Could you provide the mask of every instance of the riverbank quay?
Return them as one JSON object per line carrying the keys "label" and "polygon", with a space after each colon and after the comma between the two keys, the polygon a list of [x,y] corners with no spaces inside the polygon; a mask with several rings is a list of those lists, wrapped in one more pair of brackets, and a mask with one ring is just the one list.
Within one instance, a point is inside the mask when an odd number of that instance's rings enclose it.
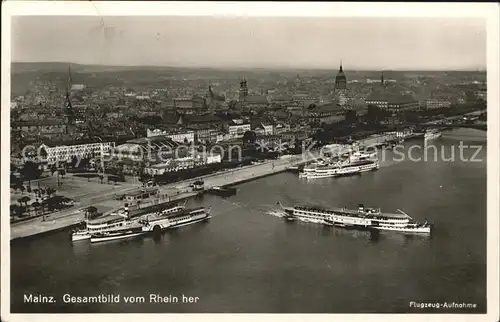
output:
{"label": "riverbank quay", "polygon": [[[193,191],[189,187],[192,182],[202,179],[205,183],[205,190],[215,186],[225,186],[234,185],[286,171],[288,167],[312,160],[318,155],[313,153],[310,155],[302,155],[292,156],[282,159],[272,160],[259,164],[252,165],[228,171],[212,174],[186,181],[174,183],[159,187],[161,191],[166,192],[168,191],[169,201],[175,201],[193,197],[205,191]],[[78,224],[84,220],[85,214],[83,210],[90,205],[95,206],[100,203],[109,205],[109,210],[119,206],[117,205],[111,205],[115,196],[131,192],[141,188],[135,187],[133,188],[127,187],[122,189],[115,189],[109,193],[89,198],[85,202],[81,202],[78,209],[73,208],[47,215],[45,221],[40,218],[36,218],[11,225],[11,240],[22,239],[30,237],[58,231],[69,228]],[[175,193],[170,192],[174,189]]]}
{"label": "riverbank quay", "polygon": [[[193,191],[190,185],[198,180],[203,180],[205,190],[218,186],[232,186],[287,171],[288,169],[309,163],[321,157],[321,151],[315,149],[299,155],[289,155],[278,159],[220,172],[169,184],[159,187],[161,191],[166,193],[169,197],[169,201],[183,200],[204,193],[204,191]],[[76,225],[84,220],[84,209],[89,206],[104,205],[109,209],[118,208],[118,203],[113,200],[118,195],[133,192],[140,188],[128,186],[124,187],[117,187],[105,193],[88,196],[85,200],[81,200],[78,209],[73,208],[49,215],[45,221],[40,218],[36,218],[11,225],[11,240],[25,238],[62,230]],[[389,133],[370,137],[356,141],[360,145],[367,146],[387,142],[394,139],[395,133]],[[333,151],[333,157],[340,155],[349,151],[349,147],[345,146]],[[84,179],[80,183],[85,184]]]}
{"label": "riverbank quay", "polygon": [[[11,226],[11,241],[31,238],[72,228],[78,225],[85,220],[85,212],[83,207],[78,209],[73,209],[68,213],[63,215],[59,214],[57,218],[52,218],[45,220],[41,218],[36,218],[28,222],[24,222],[12,225]],[[169,197],[169,201],[181,201],[199,194],[196,192],[184,192]]]}

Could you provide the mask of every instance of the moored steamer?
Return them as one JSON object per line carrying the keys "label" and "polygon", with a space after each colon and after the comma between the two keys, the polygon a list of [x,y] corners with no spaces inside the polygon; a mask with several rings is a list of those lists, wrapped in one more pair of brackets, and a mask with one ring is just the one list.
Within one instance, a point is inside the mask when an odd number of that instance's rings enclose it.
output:
{"label": "moored steamer", "polygon": [[[123,208],[110,212],[99,218],[85,221],[85,228],[72,231],[71,236],[72,241],[79,241],[91,239],[92,235],[99,234],[107,231],[121,228],[126,229],[131,225],[135,223],[143,216],[153,212],[162,211],[166,213],[174,212],[182,210],[186,205],[175,202],[171,202],[166,199],[158,198],[158,189],[145,189],[145,190],[130,194],[126,197],[128,201]],[[148,200],[149,196],[154,196],[153,200]],[[137,204],[128,204],[135,200]]]}
{"label": "moored steamer", "polygon": [[350,161],[344,162],[340,162],[334,165],[330,166],[323,167],[319,167],[312,171],[305,173],[301,176],[309,179],[322,178],[335,177],[353,175],[360,174],[369,171],[373,171],[379,169],[379,165],[378,161],[368,160],[361,160],[352,162]]}
{"label": "moored steamer", "polygon": [[142,236],[147,233],[143,231],[142,226],[136,222],[135,222],[125,227],[120,227],[97,233],[91,235],[90,241],[93,243],[109,241],[125,239]]}
{"label": "moored steamer", "polygon": [[197,208],[187,209],[183,209],[178,211],[167,213],[161,211],[149,215],[140,220],[139,223],[143,225],[142,230],[145,232],[149,232],[158,233],[167,229],[171,229],[196,223],[210,219],[210,208],[198,207]]}

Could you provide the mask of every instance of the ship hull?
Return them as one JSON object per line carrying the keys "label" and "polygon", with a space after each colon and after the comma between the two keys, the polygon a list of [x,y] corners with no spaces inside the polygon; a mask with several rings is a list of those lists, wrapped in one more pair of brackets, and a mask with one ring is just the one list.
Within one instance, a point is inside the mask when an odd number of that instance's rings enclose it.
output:
{"label": "ship hull", "polygon": [[[207,220],[211,218],[209,211],[206,211],[202,214],[198,213],[198,214],[189,215],[185,214],[179,216],[182,218],[171,217],[159,218],[155,220],[150,221],[141,228],[145,232],[152,232],[157,233],[168,229],[172,229],[193,224]],[[190,216],[187,219],[186,216]]]}
{"label": "ship hull", "polygon": [[382,231],[390,231],[403,233],[416,234],[430,234],[431,232],[431,228],[429,227],[419,227],[415,228],[399,227],[386,227],[380,226],[378,227],[374,227],[374,229]]}
{"label": "ship hull", "polygon": [[356,167],[347,169],[337,170],[332,169],[331,173],[326,171],[324,172],[312,172],[298,174],[300,178],[315,179],[335,177],[342,177],[346,176],[359,175],[364,172],[374,171],[379,169],[379,164],[374,164],[372,165]]}
{"label": "ship hull", "polygon": [[303,206],[285,207],[278,202],[281,207],[287,216],[293,217],[301,221],[327,225],[349,229],[376,231],[389,231],[405,233],[430,234],[433,226],[427,223],[421,224],[417,222],[410,221],[411,217],[399,209],[400,214],[387,213],[383,213],[379,210],[370,208],[366,208],[362,205],[356,210],[344,208],[326,209],[308,206]]}
{"label": "ship hull", "polygon": [[78,241],[89,240],[91,237],[91,235],[87,232],[84,233],[80,232],[76,232],[71,234],[71,239],[73,242]]}
{"label": "ship hull", "polygon": [[140,236],[145,234],[146,232],[139,230],[141,231],[137,231],[125,233],[105,235],[101,236],[97,236],[95,235],[90,238],[91,243],[95,243],[102,242],[118,240],[132,238]]}
{"label": "ship hull", "polygon": [[208,216],[203,218],[198,219],[183,223],[176,224],[171,226],[167,227],[167,229],[173,229],[177,228],[194,224],[206,221],[210,219],[211,217],[212,216]]}

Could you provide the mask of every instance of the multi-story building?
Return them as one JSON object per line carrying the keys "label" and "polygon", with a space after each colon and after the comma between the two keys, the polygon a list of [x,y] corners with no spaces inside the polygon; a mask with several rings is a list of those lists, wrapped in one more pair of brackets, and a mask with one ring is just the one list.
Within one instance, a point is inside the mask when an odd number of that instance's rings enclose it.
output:
{"label": "multi-story building", "polygon": [[432,99],[428,99],[425,101],[425,105],[426,109],[427,109],[446,108],[451,107],[451,102],[450,100],[442,99],[434,99],[430,98]]}
{"label": "multi-story building", "polygon": [[228,129],[230,137],[234,138],[238,137],[242,137],[245,132],[251,130],[251,124],[240,119],[235,119],[229,124]]}
{"label": "multi-story building", "polygon": [[406,95],[387,93],[374,92],[368,96],[365,100],[366,105],[374,105],[384,110],[392,112],[397,113],[407,110],[414,110],[419,109],[420,105],[418,101],[410,95]]}
{"label": "multi-story building", "polygon": [[53,136],[64,133],[66,129],[66,123],[61,120],[34,120],[32,121],[16,121],[11,123],[11,128],[14,130],[19,130],[27,134],[32,135]]}
{"label": "multi-story building", "polygon": [[171,139],[176,142],[181,143],[190,143],[195,141],[195,131],[190,130],[186,131],[164,131],[157,129],[153,130],[147,129],[147,137],[162,136],[164,136]]}
{"label": "multi-story building", "polygon": [[55,145],[58,143],[51,143],[47,142],[40,145],[38,149],[38,155],[42,160],[48,164],[53,164],[59,162],[68,162],[74,157],[82,159],[83,158],[91,158],[103,155],[107,155],[115,146],[115,142],[100,142],[84,143],[80,144],[78,143],[63,145]]}
{"label": "multi-story building", "polygon": [[195,142],[205,143],[204,144],[217,141],[217,137],[218,131],[217,129],[210,126],[198,126],[200,127],[188,128],[193,131],[194,131],[195,136],[194,134]]}
{"label": "multi-story building", "polygon": [[116,147],[110,151],[112,157],[118,159],[126,159],[138,162],[155,162],[163,160],[172,159],[183,155],[187,152],[183,149],[179,149],[180,145],[179,143],[174,141],[170,138],[162,135],[145,138],[142,138],[130,140]]}

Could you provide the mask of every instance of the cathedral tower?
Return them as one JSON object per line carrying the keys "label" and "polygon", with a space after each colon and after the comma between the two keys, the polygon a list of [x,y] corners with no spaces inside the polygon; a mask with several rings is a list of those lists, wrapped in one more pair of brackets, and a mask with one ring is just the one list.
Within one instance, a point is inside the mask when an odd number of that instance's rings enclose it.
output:
{"label": "cathedral tower", "polygon": [[334,97],[338,104],[343,107],[346,105],[347,100],[346,96],[347,90],[347,81],[346,76],[343,70],[342,61],[340,64],[339,70],[337,74],[335,79],[334,92]]}

